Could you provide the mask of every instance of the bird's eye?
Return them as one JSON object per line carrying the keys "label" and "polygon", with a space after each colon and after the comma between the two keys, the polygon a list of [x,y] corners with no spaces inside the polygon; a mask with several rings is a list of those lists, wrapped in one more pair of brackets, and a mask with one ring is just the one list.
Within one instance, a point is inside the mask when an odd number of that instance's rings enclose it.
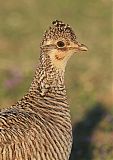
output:
{"label": "bird's eye", "polygon": [[59,48],[63,48],[65,45],[66,44],[62,41],[59,41],[58,40],[57,45]]}

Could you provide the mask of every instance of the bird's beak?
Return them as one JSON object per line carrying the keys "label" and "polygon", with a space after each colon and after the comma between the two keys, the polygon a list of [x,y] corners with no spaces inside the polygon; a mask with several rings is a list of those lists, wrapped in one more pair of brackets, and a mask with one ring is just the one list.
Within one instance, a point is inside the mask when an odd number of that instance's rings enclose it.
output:
{"label": "bird's beak", "polygon": [[87,51],[88,50],[87,46],[78,42],[77,42],[74,47],[76,49],[79,51]]}

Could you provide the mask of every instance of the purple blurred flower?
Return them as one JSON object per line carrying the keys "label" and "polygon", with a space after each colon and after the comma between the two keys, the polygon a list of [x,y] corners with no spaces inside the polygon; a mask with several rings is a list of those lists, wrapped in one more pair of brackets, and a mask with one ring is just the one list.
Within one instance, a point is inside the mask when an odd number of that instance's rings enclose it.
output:
{"label": "purple blurred flower", "polygon": [[20,82],[21,84],[21,82],[23,78],[22,73],[21,74],[20,70],[13,68],[11,70],[10,68],[7,72],[7,77],[9,78],[5,80],[4,83],[5,87],[8,89],[12,89],[16,87]]}

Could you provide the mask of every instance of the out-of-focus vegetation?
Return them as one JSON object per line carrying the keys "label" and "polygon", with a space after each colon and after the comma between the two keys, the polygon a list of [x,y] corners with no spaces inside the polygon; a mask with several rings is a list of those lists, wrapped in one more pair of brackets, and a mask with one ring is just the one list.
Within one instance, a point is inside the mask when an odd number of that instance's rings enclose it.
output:
{"label": "out-of-focus vegetation", "polygon": [[45,0],[38,1],[34,0],[16,0],[4,1],[0,0],[0,102],[1,108],[11,105],[25,94],[28,89],[33,77],[39,55],[39,45],[43,33],[54,19],[58,19],[70,24],[76,32],[79,41],[87,45],[89,49],[87,53],[82,53],[74,56],[69,62],[67,67],[66,76],[65,75],[68,96],[71,109],[72,120],[74,125],[73,133],[75,134],[74,143],[72,153],[71,160],[93,160],[109,160],[113,159],[113,112],[112,78],[112,39],[111,32],[112,34],[111,15],[112,9],[110,0],[87,0],[83,1],[77,0],[67,0],[63,1],[59,0],[55,1]]}

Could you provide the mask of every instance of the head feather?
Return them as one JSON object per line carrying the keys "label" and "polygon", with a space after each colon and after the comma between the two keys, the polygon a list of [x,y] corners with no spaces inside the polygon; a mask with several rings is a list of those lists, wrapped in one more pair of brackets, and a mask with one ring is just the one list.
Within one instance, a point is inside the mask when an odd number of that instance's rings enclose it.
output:
{"label": "head feather", "polygon": [[60,38],[66,38],[64,39],[69,40],[75,42],[76,40],[76,36],[74,32],[71,27],[67,24],[66,24],[61,21],[56,20],[52,22],[53,26],[49,27],[49,28],[45,33],[43,37],[43,39],[41,45],[44,45],[45,42],[49,40],[56,40]]}

